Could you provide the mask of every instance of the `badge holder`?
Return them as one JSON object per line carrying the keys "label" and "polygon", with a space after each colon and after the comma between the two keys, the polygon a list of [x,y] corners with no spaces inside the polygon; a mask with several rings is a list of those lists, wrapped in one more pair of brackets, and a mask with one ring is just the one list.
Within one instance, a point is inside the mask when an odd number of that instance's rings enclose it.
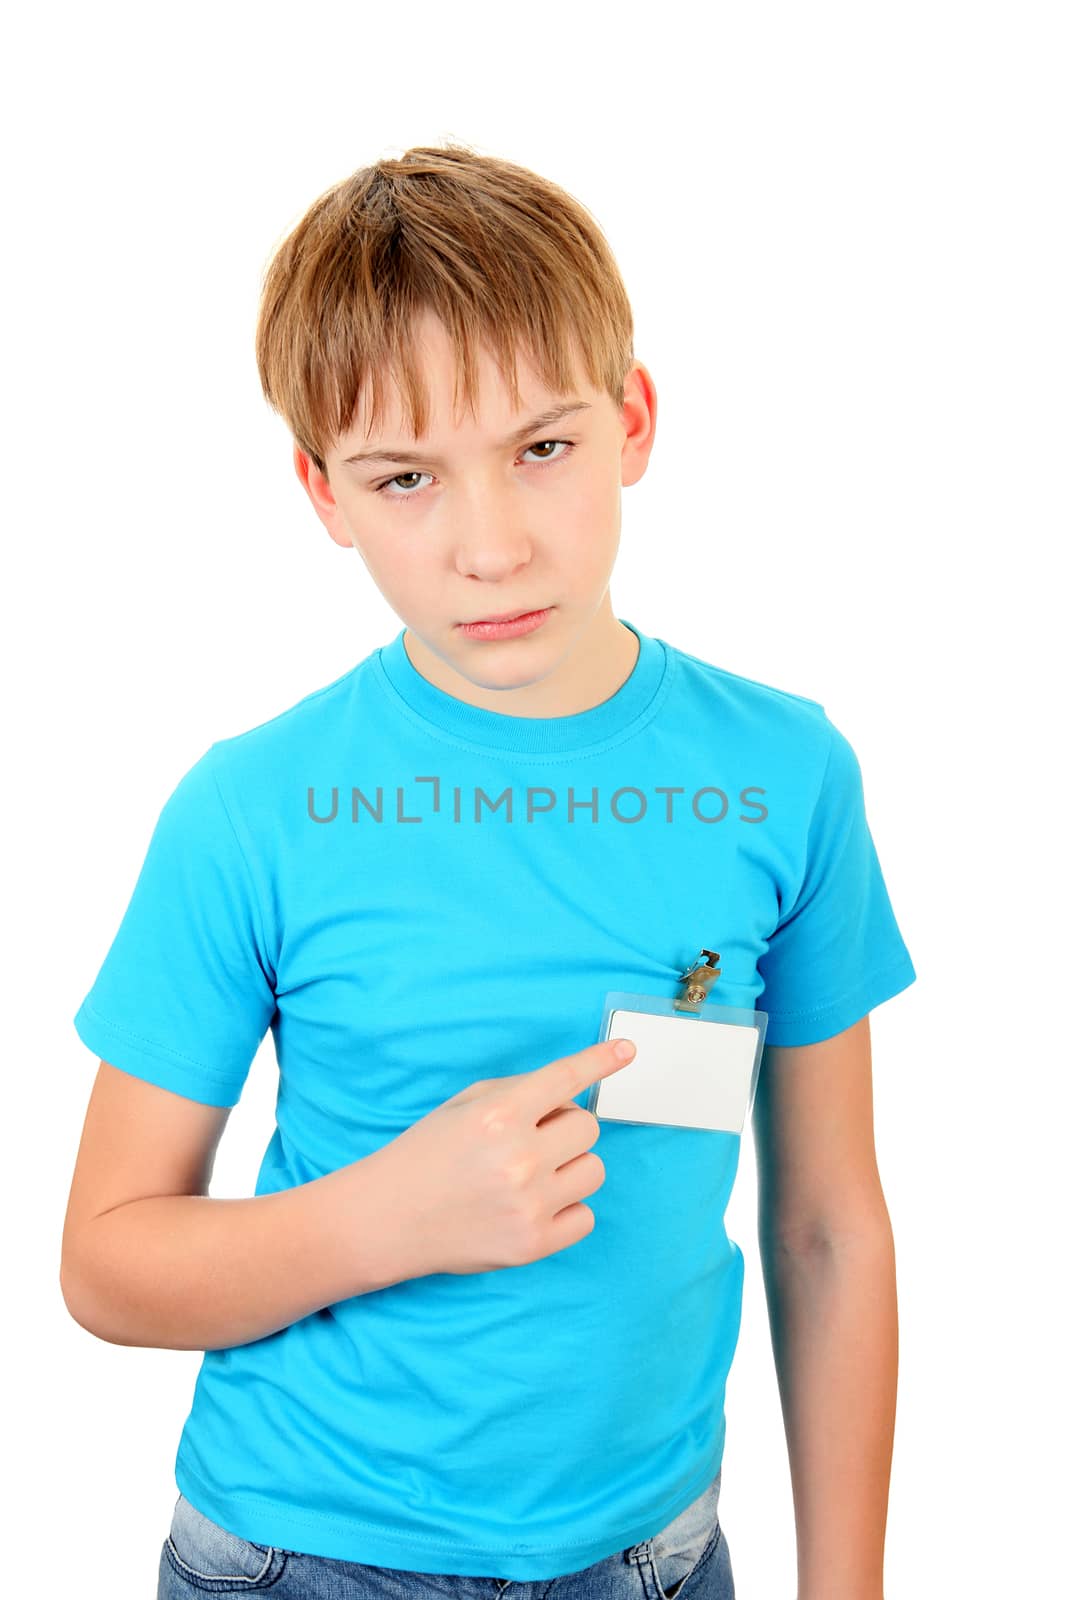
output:
{"label": "badge holder", "polygon": [[679,978],[684,990],[674,998],[618,991],[606,994],[598,1042],[618,1037],[633,1039],[637,1053],[628,1064],[591,1087],[588,1108],[602,1120],[709,1130],[740,1135],[754,1102],[769,1014],[758,1010],[714,1004],[703,1010],[708,994],[721,975],[718,952],[705,950]]}

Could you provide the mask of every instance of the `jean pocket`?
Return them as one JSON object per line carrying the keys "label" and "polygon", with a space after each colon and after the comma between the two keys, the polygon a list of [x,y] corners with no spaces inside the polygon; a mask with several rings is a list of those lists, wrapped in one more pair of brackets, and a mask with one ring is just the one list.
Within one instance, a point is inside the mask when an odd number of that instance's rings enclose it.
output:
{"label": "jean pocket", "polygon": [[285,1568],[289,1552],[251,1542],[229,1532],[197,1509],[180,1493],[173,1512],[171,1528],[164,1548],[171,1567],[185,1583],[198,1590],[222,1594],[250,1594],[275,1583]]}
{"label": "jean pocket", "polygon": [[721,1480],[721,1471],[711,1485],[650,1541],[650,1566],[660,1600],[672,1600],[683,1593],[688,1581],[712,1554],[719,1537],[718,1505]]}

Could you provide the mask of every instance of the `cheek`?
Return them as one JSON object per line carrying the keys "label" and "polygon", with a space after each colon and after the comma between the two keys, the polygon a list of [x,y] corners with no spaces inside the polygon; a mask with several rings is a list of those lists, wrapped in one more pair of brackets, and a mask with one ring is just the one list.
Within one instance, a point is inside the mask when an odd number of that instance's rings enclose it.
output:
{"label": "cheek", "polygon": [[365,564],[371,577],[386,600],[398,610],[409,615],[432,614],[441,603],[441,574],[430,559],[413,548],[412,543],[397,537],[390,540],[365,541]]}
{"label": "cheek", "polygon": [[613,561],[619,543],[621,506],[617,492],[613,494],[610,484],[606,490],[588,489],[568,506],[566,521],[566,556],[573,569],[596,574]]}
{"label": "cheek", "polygon": [[600,542],[607,541],[618,520],[621,503],[621,488],[608,475],[589,478],[569,497],[568,516],[579,518],[595,531]]}

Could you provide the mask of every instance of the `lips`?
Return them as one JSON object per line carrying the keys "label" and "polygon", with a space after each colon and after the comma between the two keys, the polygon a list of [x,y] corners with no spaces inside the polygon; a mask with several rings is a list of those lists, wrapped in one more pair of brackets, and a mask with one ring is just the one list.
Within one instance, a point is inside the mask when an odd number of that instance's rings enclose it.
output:
{"label": "lips", "polygon": [[471,626],[483,623],[498,623],[512,621],[524,616],[531,615],[542,608],[526,608],[507,613],[475,619],[462,625]]}

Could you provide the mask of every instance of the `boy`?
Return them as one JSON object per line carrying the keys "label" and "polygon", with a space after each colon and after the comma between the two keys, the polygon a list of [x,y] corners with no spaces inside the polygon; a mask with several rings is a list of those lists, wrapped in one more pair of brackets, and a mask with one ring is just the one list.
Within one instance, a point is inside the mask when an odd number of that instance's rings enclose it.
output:
{"label": "boy", "polygon": [[[854,751],[818,703],[714,667],[614,616],[608,587],[621,529],[620,491],[645,473],[658,409],[650,373],[633,358],[631,309],[607,243],[575,200],[528,170],[452,146],[416,149],[357,173],[322,196],[276,252],[265,280],[255,347],[264,393],[292,429],[296,472],[332,540],[355,549],[405,628],[344,675],[258,727],[213,743],[164,804],[124,919],[74,1025],[100,1060],[64,1226],[62,1288],[70,1313],[98,1338],[205,1352],[174,1468],[180,1494],[160,1564],[160,1595],[196,1593],[223,1578],[289,1595],[495,1594],[568,1596],[733,1595],[729,1553],[718,1519],[726,1381],[738,1335],[744,1262],[722,1226],[741,1146],[736,1133],[598,1119],[586,1109],[591,1085],[626,1067],[596,1035],[607,990],[673,996],[696,951],[714,948],[722,974],[708,1002],[765,1010],[769,1021],[752,1123],[759,1165],[761,1249],[795,1490],[800,1600],[879,1600],[895,1399],[896,1317],[892,1237],[873,1152],[868,1012],[915,980],[879,870]],[[209,1198],[213,1152],[268,1027],[280,1067],[277,1121],[251,1199]]]}

